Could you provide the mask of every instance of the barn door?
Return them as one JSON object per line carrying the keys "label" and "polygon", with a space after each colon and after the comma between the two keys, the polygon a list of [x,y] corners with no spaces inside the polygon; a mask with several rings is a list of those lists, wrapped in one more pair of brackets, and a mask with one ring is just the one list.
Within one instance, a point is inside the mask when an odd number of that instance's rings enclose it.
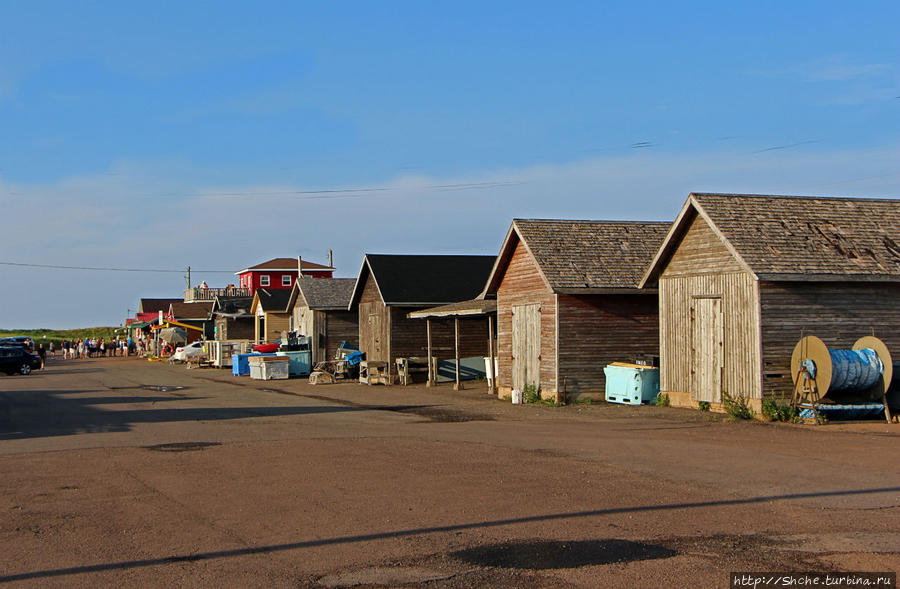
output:
{"label": "barn door", "polygon": [[697,297],[692,300],[691,315],[692,328],[691,353],[691,398],[696,401],[721,403],[722,377],[724,362],[724,324],[722,312],[722,301],[720,297]]}
{"label": "barn door", "polygon": [[512,306],[512,388],[524,392],[526,385],[533,385],[540,389],[540,304]]}
{"label": "barn door", "polygon": [[385,359],[382,356],[383,352],[382,339],[382,325],[381,316],[377,313],[368,315],[368,323],[367,327],[368,331],[366,354],[367,360],[375,360],[380,361]]}

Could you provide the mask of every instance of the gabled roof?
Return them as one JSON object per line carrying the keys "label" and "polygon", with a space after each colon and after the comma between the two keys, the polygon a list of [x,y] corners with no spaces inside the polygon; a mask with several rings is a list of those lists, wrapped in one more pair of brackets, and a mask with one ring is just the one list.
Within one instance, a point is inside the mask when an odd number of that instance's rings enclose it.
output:
{"label": "gabled roof", "polygon": [[209,318],[213,303],[213,301],[184,303],[182,300],[171,303],[168,313],[173,316],[176,320],[205,320]]}
{"label": "gabled roof", "polygon": [[138,313],[158,313],[161,309],[164,313],[168,312],[170,305],[173,303],[183,302],[183,297],[177,298],[140,298]]}
{"label": "gabled roof", "polygon": [[480,293],[493,265],[494,256],[474,255],[400,255],[366,254],[354,288],[349,307],[357,304],[367,277],[372,274],[384,304],[404,306],[433,306],[471,299]]}
{"label": "gabled roof", "polygon": [[637,290],[640,278],[662,241],[670,225],[664,222],[524,219],[514,219],[510,227],[482,296],[496,293],[517,244],[521,242],[537,263],[546,286],[555,293],[583,294]]}
{"label": "gabled roof", "polygon": [[253,297],[247,296],[227,296],[217,295],[214,300],[211,310],[211,314],[224,313],[231,314],[238,313],[242,311],[249,311],[252,303]]}
{"label": "gabled roof", "polygon": [[[234,274],[239,275],[250,271],[265,270],[297,271],[297,258],[275,258],[264,262],[244,269]],[[302,260],[302,265],[304,270],[321,271],[334,271],[333,267],[322,265],[304,260]]]}
{"label": "gabled roof", "polygon": [[350,278],[323,278],[303,277],[295,282],[287,308],[293,308],[296,304],[319,310],[347,310],[357,280]]}
{"label": "gabled roof", "polygon": [[643,281],[654,280],[662,272],[684,235],[691,221],[698,215],[704,219],[742,266],[761,280],[778,281],[803,280],[832,281],[845,280],[900,281],[900,200],[705,193],[691,193],[646,273]]}
{"label": "gabled roof", "polygon": [[288,312],[288,303],[291,296],[292,290],[286,289],[264,289],[260,288],[255,291],[253,300],[251,304],[251,313],[255,314],[259,306],[262,306],[263,311],[268,312],[284,313]]}

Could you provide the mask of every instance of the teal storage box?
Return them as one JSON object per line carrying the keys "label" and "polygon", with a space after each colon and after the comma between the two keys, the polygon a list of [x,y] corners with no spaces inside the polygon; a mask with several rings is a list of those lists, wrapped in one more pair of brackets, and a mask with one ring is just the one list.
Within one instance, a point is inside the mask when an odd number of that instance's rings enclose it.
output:
{"label": "teal storage box", "polygon": [[606,402],[636,405],[653,401],[659,393],[659,369],[656,367],[617,362],[606,366],[603,371],[606,377],[605,398]]}
{"label": "teal storage box", "polygon": [[284,356],[289,358],[289,374],[291,377],[300,376],[309,376],[311,371],[310,350],[301,350],[299,351],[282,351],[276,352],[276,356]]}

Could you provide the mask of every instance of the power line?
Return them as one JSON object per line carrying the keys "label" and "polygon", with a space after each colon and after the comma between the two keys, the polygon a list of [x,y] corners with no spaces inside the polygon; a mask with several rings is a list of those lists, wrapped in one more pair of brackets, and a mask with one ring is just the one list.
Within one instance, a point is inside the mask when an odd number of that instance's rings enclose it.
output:
{"label": "power line", "polygon": [[[75,266],[40,264],[36,264],[9,262],[0,262],[0,265],[8,266],[32,268],[61,269],[96,271],[136,272],[141,273],[177,273],[182,274],[187,271],[184,269],[177,270],[161,269],[131,268],[97,267]],[[222,273],[235,274],[230,270],[199,270],[191,269],[191,273],[202,273],[206,274],[213,273]]]}

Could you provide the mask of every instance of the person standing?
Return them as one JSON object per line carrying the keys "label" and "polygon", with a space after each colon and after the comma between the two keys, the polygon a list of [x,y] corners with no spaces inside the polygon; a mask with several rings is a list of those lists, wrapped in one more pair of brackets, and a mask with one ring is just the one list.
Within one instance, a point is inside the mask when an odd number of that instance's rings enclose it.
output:
{"label": "person standing", "polygon": [[43,343],[40,343],[38,349],[38,355],[40,359],[40,368],[42,369],[44,368],[46,352],[45,348]]}

